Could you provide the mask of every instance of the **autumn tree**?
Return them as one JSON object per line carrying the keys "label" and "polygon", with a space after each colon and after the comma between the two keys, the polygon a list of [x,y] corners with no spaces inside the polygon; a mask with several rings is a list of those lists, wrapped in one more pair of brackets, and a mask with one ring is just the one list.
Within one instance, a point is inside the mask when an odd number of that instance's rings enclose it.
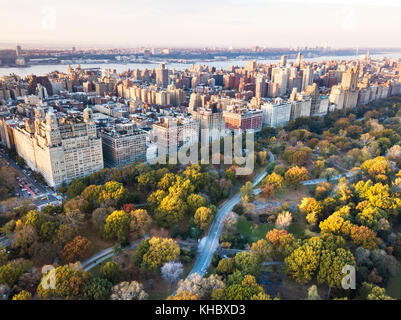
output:
{"label": "autumn tree", "polygon": [[317,275],[317,280],[319,284],[325,283],[331,288],[337,288],[341,289],[342,285],[341,283],[345,273],[342,272],[344,266],[356,266],[354,257],[349,249],[338,248],[334,250],[325,248],[321,253],[319,268]]}
{"label": "autumn tree", "polygon": [[266,234],[266,238],[270,247],[269,248],[269,254],[275,259],[281,259],[286,256],[292,250],[295,240],[294,236],[290,233],[284,230],[273,229]]}
{"label": "autumn tree", "polygon": [[2,266],[0,266],[0,284],[5,284],[11,287],[17,282],[20,277],[28,267],[25,263],[11,262],[8,263]]}
{"label": "autumn tree", "polygon": [[186,278],[179,281],[178,286],[177,293],[185,292],[199,296],[200,299],[209,299],[212,297],[212,293],[217,290],[222,289],[226,286],[219,276],[215,275],[212,275],[208,277],[202,277],[197,273],[193,273]]}
{"label": "autumn tree", "polygon": [[131,212],[130,216],[131,218],[130,226],[130,230],[137,234],[142,235],[146,233],[149,229],[151,225],[152,221],[152,219],[149,215],[146,210],[142,209],[138,209],[136,210]]}
{"label": "autumn tree", "polygon": [[255,253],[251,252],[238,252],[234,257],[234,266],[244,274],[248,274],[256,276],[259,275],[260,271],[260,266],[258,257]]}
{"label": "autumn tree", "polygon": [[32,300],[32,294],[29,292],[25,290],[23,290],[13,296],[12,300]]}
{"label": "autumn tree", "polygon": [[277,229],[287,229],[290,225],[292,221],[292,216],[291,212],[287,211],[282,211],[284,212],[279,213],[276,219],[275,225]]}
{"label": "autumn tree", "polygon": [[336,212],[331,215],[325,220],[321,222],[320,222],[319,226],[321,230],[321,235],[326,235],[330,234],[338,236],[343,236],[347,237],[350,235],[352,227],[353,227],[352,223],[350,221],[346,220],[337,212]]}
{"label": "autumn tree", "polygon": [[287,274],[301,284],[305,284],[311,281],[315,276],[318,270],[320,262],[320,257],[322,249],[322,240],[318,238],[312,238],[307,241],[301,246],[293,251],[289,256],[285,258],[285,262],[287,269]]}
{"label": "autumn tree", "polygon": [[260,239],[252,244],[251,249],[251,251],[255,253],[258,257],[259,261],[263,262],[263,261],[267,260],[269,253],[269,247],[268,242],[264,239]]}
{"label": "autumn tree", "polygon": [[296,166],[291,168],[286,171],[284,176],[285,182],[289,185],[293,185],[296,189],[300,183],[308,179],[308,170],[304,167],[300,167]]}
{"label": "autumn tree", "polygon": [[194,219],[195,224],[202,230],[206,230],[209,226],[213,220],[214,216],[212,211],[210,208],[204,207],[200,207],[196,210],[195,214]]}
{"label": "autumn tree", "polygon": [[108,216],[105,223],[103,233],[106,239],[111,239],[116,238],[121,239],[127,236],[129,231],[131,219],[129,214],[124,211],[120,210],[119,211],[115,211]]}
{"label": "autumn tree", "polygon": [[148,268],[152,270],[157,269],[161,267],[163,263],[172,261],[177,260],[180,254],[180,247],[176,242],[171,239],[167,239],[154,237],[149,240],[149,248],[143,256],[143,262]]}
{"label": "autumn tree", "polygon": [[362,287],[360,290],[360,298],[364,300],[394,300],[393,298],[388,295],[387,294],[385,289],[378,286],[370,283],[364,282],[363,284],[362,282]]}
{"label": "autumn tree", "polygon": [[109,214],[109,212],[107,208],[96,208],[92,213],[91,221],[94,227],[97,231],[102,232],[107,218]]}
{"label": "autumn tree", "polygon": [[276,191],[281,191],[283,187],[284,180],[282,176],[274,172],[264,178],[263,183],[265,185],[271,185],[276,193]]}
{"label": "autumn tree", "polygon": [[188,209],[187,204],[181,198],[178,194],[171,193],[163,199],[158,207],[156,217],[158,222],[161,226],[168,227],[178,223],[183,220]]}
{"label": "autumn tree", "polygon": [[205,207],[206,205],[206,200],[203,196],[196,194],[190,194],[187,199],[187,203],[191,212],[195,212],[201,207]]}
{"label": "autumn tree", "polygon": [[323,208],[322,204],[315,199],[313,198],[303,198],[300,205],[299,206],[300,211],[305,214],[307,220],[309,224],[314,225],[316,225],[322,213],[323,209]]}
{"label": "autumn tree", "polygon": [[367,249],[373,249],[377,247],[377,242],[376,233],[365,226],[358,226],[354,225],[351,229],[350,235],[352,242],[359,246],[361,246]]}
{"label": "autumn tree", "polygon": [[107,206],[116,206],[117,203],[125,196],[126,192],[126,191],[121,183],[113,181],[108,181],[110,182],[105,183],[100,192],[98,197],[98,201],[100,204],[104,204]]}
{"label": "autumn tree", "polygon": [[253,189],[253,185],[252,183],[248,181],[247,183],[240,188],[241,198],[244,203],[248,203],[248,202],[253,200],[254,196]]}
{"label": "autumn tree", "polygon": [[388,174],[391,172],[391,168],[386,158],[382,157],[376,157],[376,158],[368,160],[365,161],[361,166],[362,172],[369,177],[375,181],[379,182],[383,182],[387,181],[388,178]]}
{"label": "autumn tree", "polygon": [[220,260],[216,268],[215,272],[220,275],[226,276],[229,274],[233,273],[235,268],[234,264],[234,260],[231,258],[224,258]]}
{"label": "autumn tree", "polygon": [[92,242],[85,237],[79,235],[72,240],[66,244],[60,252],[60,257],[61,261],[65,264],[78,261],[82,261],[90,256],[93,250]]}
{"label": "autumn tree", "polygon": [[41,285],[44,283],[47,283],[47,279],[52,271],[50,270],[45,274],[44,274],[40,283],[37,289],[38,296],[42,299],[58,298],[62,298],[70,300],[73,299],[78,299],[83,297],[83,291],[86,286],[89,282],[90,278],[89,274],[82,270],[77,270],[69,266],[65,265],[56,268],[53,272],[55,272],[55,289],[50,286],[45,288]]}

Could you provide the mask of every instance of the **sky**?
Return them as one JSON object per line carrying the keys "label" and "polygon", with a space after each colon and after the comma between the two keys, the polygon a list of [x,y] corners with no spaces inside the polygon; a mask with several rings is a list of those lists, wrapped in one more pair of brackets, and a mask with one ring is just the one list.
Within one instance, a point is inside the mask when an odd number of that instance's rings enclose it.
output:
{"label": "sky", "polygon": [[61,45],[83,47],[109,46],[122,47],[248,47],[252,46],[283,47],[312,46],[324,44],[334,47],[401,47],[401,0],[207,0],[68,0],[0,0],[0,46],[18,43],[27,46],[57,46]]}

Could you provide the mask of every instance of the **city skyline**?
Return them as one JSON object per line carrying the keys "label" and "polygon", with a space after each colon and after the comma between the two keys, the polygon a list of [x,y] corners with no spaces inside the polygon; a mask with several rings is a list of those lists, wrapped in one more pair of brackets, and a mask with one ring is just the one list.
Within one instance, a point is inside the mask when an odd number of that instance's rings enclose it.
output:
{"label": "city skyline", "polygon": [[[79,47],[101,46],[130,47],[145,46],[168,47],[247,47],[256,45],[274,47],[314,46],[323,44],[333,47],[401,47],[401,41],[397,39],[397,33],[401,26],[401,22],[397,19],[401,12],[401,4],[391,0],[383,1],[378,4],[373,1],[358,1],[328,0],[324,1],[306,0],[266,1],[254,0],[250,1],[225,0],[215,3],[209,0],[194,4],[179,0],[167,2],[155,1],[150,8],[145,4],[134,1],[120,0],[117,5],[104,1],[79,3],[75,0],[65,3],[51,3],[41,0],[34,3],[25,0],[13,1],[5,1],[0,12],[0,28],[11,31],[0,36],[0,45],[15,43],[22,43],[26,46],[45,46],[50,44],[54,46],[73,45]],[[16,19],[15,12],[19,12]]]}

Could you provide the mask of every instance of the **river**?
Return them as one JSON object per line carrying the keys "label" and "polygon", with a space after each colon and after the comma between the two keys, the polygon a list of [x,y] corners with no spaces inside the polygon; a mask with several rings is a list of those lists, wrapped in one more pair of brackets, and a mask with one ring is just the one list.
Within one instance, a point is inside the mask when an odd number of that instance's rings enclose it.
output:
{"label": "river", "polygon": [[[14,74],[24,77],[31,74],[40,75],[44,75],[53,71],[66,72],[67,68],[67,64],[54,64],[52,65],[34,65],[27,67],[17,68],[19,67],[12,67],[8,68],[4,67],[0,67],[0,76]],[[95,68],[99,67],[103,69],[116,69],[118,73],[122,72],[129,69],[149,69],[158,68],[161,62],[155,62],[153,63],[110,63],[82,64],[82,68]],[[218,69],[223,69],[225,70],[234,65],[245,66],[246,62],[253,59],[232,59],[234,60],[216,61],[198,61],[194,64],[198,64],[216,67]],[[303,61],[316,61],[345,60],[354,59],[357,57],[355,56],[324,56],[309,58],[303,58]],[[182,70],[189,68],[193,63],[167,63],[166,65],[169,69]],[[401,58],[401,52],[392,52],[390,53],[372,54],[370,58],[375,59],[385,56],[391,58]],[[259,59],[257,63],[274,63],[280,60],[276,59]],[[295,59],[289,59],[289,61],[295,61]]]}

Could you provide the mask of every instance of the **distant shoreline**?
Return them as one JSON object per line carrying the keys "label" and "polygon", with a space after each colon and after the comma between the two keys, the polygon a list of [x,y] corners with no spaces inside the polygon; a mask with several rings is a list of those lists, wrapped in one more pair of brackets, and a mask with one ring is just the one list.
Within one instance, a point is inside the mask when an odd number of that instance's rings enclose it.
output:
{"label": "distant shoreline", "polygon": [[[270,58],[258,57],[248,57],[245,55],[236,59],[199,59],[194,60],[178,59],[168,59],[146,60],[131,62],[108,61],[101,59],[97,61],[86,60],[77,60],[66,63],[55,62],[51,63],[43,63],[24,66],[4,67],[0,67],[0,77],[14,74],[23,77],[33,74],[38,75],[47,74],[54,71],[65,72],[68,65],[80,65],[86,68],[117,69],[118,74],[127,70],[140,69],[151,69],[158,68],[160,63],[166,63],[168,68],[172,69],[181,70],[187,69],[190,65],[205,65],[214,67],[225,70],[231,66],[235,65],[244,66],[248,60],[255,60],[261,63],[274,63],[281,59],[275,56]],[[364,53],[357,55],[334,55],[327,55],[308,57],[303,57],[302,61],[317,62],[339,60],[344,60],[359,59]],[[399,52],[383,52],[371,54],[372,59],[377,59],[382,57],[397,58],[401,58],[401,51]],[[289,58],[288,61],[295,61],[295,58]]]}

